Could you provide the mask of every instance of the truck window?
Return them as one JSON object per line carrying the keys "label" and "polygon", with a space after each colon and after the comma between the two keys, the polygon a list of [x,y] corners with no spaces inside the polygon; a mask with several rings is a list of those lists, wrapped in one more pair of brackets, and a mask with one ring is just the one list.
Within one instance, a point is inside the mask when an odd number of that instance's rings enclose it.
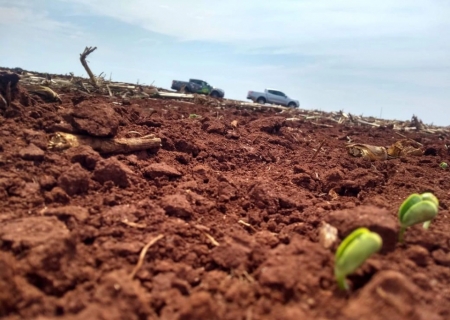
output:
{"label": "truck window", "polygon": [[278,96],[285,97],[285,94],[279,91],[272,90],[268,90],[269,94],[270,93]]}

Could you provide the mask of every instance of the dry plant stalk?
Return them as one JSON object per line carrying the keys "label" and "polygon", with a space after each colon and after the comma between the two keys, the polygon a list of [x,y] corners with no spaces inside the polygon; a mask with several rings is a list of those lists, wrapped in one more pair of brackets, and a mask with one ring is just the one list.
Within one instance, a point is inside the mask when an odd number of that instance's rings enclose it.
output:
{"label": "dry plant stalk", "polygon": [[130,275],[131,280],[132,279],[134,278],[136,274],[142,266],[147,252],[149,248],[165,236],[161,234],[160,234],[148,242],[143,248],[140,254],[139,259],[135,267]]}
{"label": "dry plant stalk", "polygon": [[152,135],[136,138],[102,138],[87,136],[83,136],[60,132],[56,132],[51,138],[48,144],[48,148],[51,150],[61,151],[72,147],[76,147],[82,145],[86,145],[91,147],[100,153],[108,154],[111,153],[125,153],[150,149],[159,149],[161,146],[161,139]]}
{"label": "dry plant stalk", "polygon": [[255,227],[248,223],[242,220],[239,220],[238,223],[243,225],[249,228],[254,232],[257,232],[257,229]]}
{"label": "dry plant stalk", "polygon": [[6,109],[7,105],[8,106],[6,101],[1,93],[0,94],[0,108],[2,109]]}
{"label": "dry plant stalk", "polygon": [[120,221],[124,224],[130,227],[141,229],[145,229],[147,226],[145,224],[137,223],[126,220],[128,219],[123,219],[125,220]]}
{"label": "dry plant stalk", "polygon": [[58,94],[48,87],[39,85],[26,85],[24,86],[29,92],[37,94],[52,101],[54,101],[63,102]]}
{"label": "dry plant stalk", "polygon": [[325,140],[323,140],[314,154],[311,159],[311,161],[314,160],[322,148],[325,142]]}
{"label": "dry plant stalk", "polygon": [[220,245],[209,233],[205,232],[204,233],[204,234],[210,241],[214,246],[218,246]]}
{"label": "dry plant stalk", "polygon": [[393,157],[412,156],[420,156],[424,153],[423,152],[418,146],[420,145],[418,143],[412,140],[407,139],[403,139],[396,142],[388,148],[387,152],[389,156]]}
{"label": "dry plant stalk", "polygon": [[96,79],[94,75],[90,69],[86,61],[86,57],[91,53],[97,49],[97,47],[86,47],[83,53],[81,54],[80,55],[80,59],[81,63],[85,69],[88,74],[93,86],[98,89],[98,85]]}
{"label": "dry plant stalk", "polygon": [[364,144],[350,144],[346,146],[350,155],[357,157],[361,157],[366,158],[372,161],[392,159],[401,157],[406,156],[419,156],[423,154],[423,152],[418,146],[420,145],[416,142],[408,139],[403,139],[398,141],[393,144],[387,149],[383,147]]}
{"label": "dry plant stalk", "polygon": [[5,99],[6,101],[6,105],[7,107],[11,105],[12,98],[11,91],[11,82],[9,81],[6,87],[6,93],[5,91],[6,95]]}

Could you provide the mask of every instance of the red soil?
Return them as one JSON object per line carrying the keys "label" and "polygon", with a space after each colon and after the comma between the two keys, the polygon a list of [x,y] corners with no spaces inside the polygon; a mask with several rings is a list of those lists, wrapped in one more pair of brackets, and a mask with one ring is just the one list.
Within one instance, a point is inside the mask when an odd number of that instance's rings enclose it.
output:
{"label": "red soil", "polygon": [[[438,163],[449,159],[443,136],[418,133],[404,133],[431,150],[428,155],[370,163],[348,155],[345,148],[346,136],[357,142],[386,146],[401,138],[389,128],[350,127],[327,121],[333,128],[319,127],[307,122],[288,123],[285,119],[291,114],[215,108],[167,100],[131,100],[131,105],[117,105],[109,98],[62,95],[63,104],[49,103],[30,97],[24,89],[15,92],[13,104],[0,113],[0,315],[7,319],[253,319],[450,319],[450,261],[449,172],[441,169]],[[154,134],[162,139],[162,148],[156,152],[142,152],[104,156],[86,146],[59,152],[46,149],[49,135],[56,130],[120,137]],[[349,280],[352,289],[348,294],[338,290],[333,274],[334,252],[341,239],[357,227],[365,226],[380,233],[384,242],[383,250],[369,259]],[[410,193],[432,191],[440,199],[440,213],[427,232],[418,226],[407,231],[404,245],[396,243],[399,226],[396,217],[399,205]],[[338,228],[339,240],[328,250],[319,243],[319,231],[324,221]],[[148,249],[141,267],[134,278],[130,278],[144,246],[158,235],[163,236]],[[325,140],[324,146],[312,161],[314,150]],[[237,119],[237,128],[230,124]],[[202,117],[189,118],[194,113]]]}

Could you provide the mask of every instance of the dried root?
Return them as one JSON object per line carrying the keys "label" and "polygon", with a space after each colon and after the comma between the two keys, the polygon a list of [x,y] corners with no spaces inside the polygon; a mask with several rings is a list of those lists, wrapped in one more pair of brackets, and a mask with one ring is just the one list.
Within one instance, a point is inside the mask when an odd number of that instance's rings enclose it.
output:
{"label": "dried root", "polygon": [[165,236],[161,234],[160,234],[147,243],[143,248],[140,254],[139,259],[135,267],[130,275],[130,278],[133,279],[142,266],[147,252],[149,248],[160,240]]}

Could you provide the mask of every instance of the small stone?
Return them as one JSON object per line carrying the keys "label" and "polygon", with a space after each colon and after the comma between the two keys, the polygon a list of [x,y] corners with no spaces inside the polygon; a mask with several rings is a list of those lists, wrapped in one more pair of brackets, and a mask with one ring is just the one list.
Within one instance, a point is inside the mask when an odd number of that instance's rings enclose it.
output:
{"label": "small stone", "polygon": [[44,158],[45,152],[41,149],[35,145],[31,143],[30,145],[25,148],[21,149],[19,152],[20,157],[25,160],[36,161],[42,161]]}
{"label": "small stone", "polygon": [[173,195],[168,195],[164,196],[161,200],[161,207],[165,210],[166,214],[170,216],[174,216],[182,218],[191,218],[194,213],[191,205],[187,200],[186,196],[178,194]]}
{"label": "small stone", "polygon": [[55,187],[49,192],[45,193],[45,201],[48,203],[57,203],[66,204],[70,202],[70,198],[66,192],[61,188],[59,187]]}
{"label": "small stone", "polygon": [[182,175],[179,171],[165,163],[154,163],[144,168],[144,176],[148,178],[154,179],[158,177],[161,177],[166,176],[170,178],[174,178],[181,177]]}
{"label": "small stone", "polygon": [[228,131],[225,137],[228,139],[238,140],[240,137],[240,136],[237,132],[233,131],[229,130],[231,131]]}
{"label": "small stone", "polygon": [[319,230],[319,242],[324,248],[328,249],[332,247],[337,240],[338,232],[338,230],[330,224],[323,222],[322,225]]}
{"label": "small stone", "polygon": [[46,190],[50,190],[55,186],[57,182],[55,178],[52,176],[48,175],[44,175],[39,178],[39,180],[38,180],[41,187],[42,188]]}
{"label": "small stone", "polygon": [[129,186],[129,181],[128,176],[133,173],[133,171],[116,159],[112,158],[111,159],[103,160],[98,163],[94,171],[93,175],[93,179],[104,185],[107,181],[112,181],[116,185],[120,187],[125,188]]}
{"label": "small stone", "polygon": [[79,221],[84,221],[89,217],[89,213],[87,209],[83,207],[75,206],[62,206],[64,207],[52,208],[48,208],[48,209],[44,211],[44,215],[49,216],[56,216],[60,218],[62,218],[73,217]]}
{"label": "small stone", "polygon": [[66,171],[59,176],[58,181],[58,185],[70,196],[74,196],[72,195],[87,193],[89,186],[89,182],[90,178],[88,172],[85,170],[77,163],[71,167]]}

